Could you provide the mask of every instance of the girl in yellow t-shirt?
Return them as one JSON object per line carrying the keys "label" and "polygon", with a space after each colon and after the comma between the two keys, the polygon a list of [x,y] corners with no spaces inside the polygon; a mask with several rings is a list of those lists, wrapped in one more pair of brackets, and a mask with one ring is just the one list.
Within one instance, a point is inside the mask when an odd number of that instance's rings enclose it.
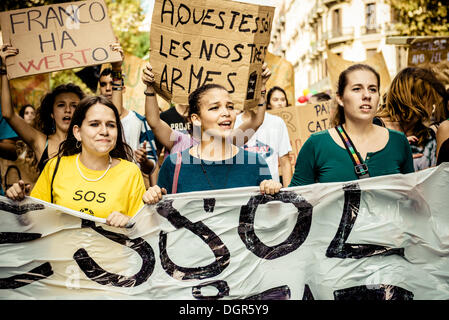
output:
{"label": "girl in yellow t-shirt", "polygon": [[[106,218],[107,224],[118,227],[124,227],[132,216],[144,205],[142,198],[145,188],[142,176],[138,167],[130,161],[132,157],[132,151],[124,141],[118,111],[110,101],[102,96],[95,96],[82,99],[74,113],[69,127],[67,139],[61,144],[58,156],[50,160],[46,165],[31,193],[33,197],[98,217]],[[7,190],[6,196],[14,200],[22,200],[29,191],[22,180]]]}

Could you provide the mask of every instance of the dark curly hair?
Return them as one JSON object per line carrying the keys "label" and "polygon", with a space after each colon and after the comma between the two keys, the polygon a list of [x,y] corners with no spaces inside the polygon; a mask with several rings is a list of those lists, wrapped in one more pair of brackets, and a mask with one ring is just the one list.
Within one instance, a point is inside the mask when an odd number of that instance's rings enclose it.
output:
{"label": "dark curly hair", "polygon": [[125,143],[124,140],[123,130],[120,119],[120,116],[116,107],[110,100],[103,96],[87,96],[80,101],[73,115],[67,134],[66,140],[61,143],[59,149],[58,156],[70,156],[81,152],[81,147],[76,146],[78,141],[73,134],[73,127],[76,125],[81,128],[82,123],[86,116],[87,111],[95,104],[101,104],[113,110],[117,126],[117,140],[114,149],[109,153],[111,157],[125,159],[123,160],[133,161],[133,152],[130,146]]}
{"label": "dark curly hair", "polygon": [[46,94],[43,98],[40,106],[37,110],[36,118],[37,128],[43,132],[46,136],[53,134],[56,130],[54,120],[51,115],[53,114],[53,108],[56,97],[60,94],[65,93],[73,93],[77,95],[81,101],[85,96],[84,92],[82,91],[80,87],[72,83],[58,85],[54,90]]}
{"label": "dark curly hair", "polygon": [[27,105],[22,106],[19,111],[19,116],[22,118],[24,118],[25,112],[28,107],[30,107],[34,110],[35,110],[34,106],[30,104],[25,104]]}

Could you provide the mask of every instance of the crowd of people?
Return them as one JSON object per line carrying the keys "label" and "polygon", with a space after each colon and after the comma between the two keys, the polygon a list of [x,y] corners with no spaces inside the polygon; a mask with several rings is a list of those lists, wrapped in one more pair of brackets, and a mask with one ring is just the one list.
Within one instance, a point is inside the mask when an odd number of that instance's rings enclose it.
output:
{"label": "crowd of people", "polygon": [[[363,64],[355,64],[341,72],[334,95],[322,92],[311,97],[309,103],[331,102],[331,128],[312,134],[301,148],[293,169],[290,159],[292,150],[286,124],[280,117],[270,114],[267,110],[290,107],[285,90],[279,86],[265,88],[271,72],[265,63],[262,68],[260,97],[255,108],[238,112],[228,91],[221,84],[209,83],[201,86],[188,95],[188,104],[178,104],[161,113],[158,104],[155,87],[155,76],[149,62],[144,68],[141,81],[145,84],[145,116],[123,107],[124,84],[121,61],[113,63],[100,73],[98,96],[86,96],[79,86],[69,83],[58,86],[44,96],[40,106],[13,106],[6,69],[6,58],[17,54],[17,49],[6,43],[1,48],[1,108],[0,129],[2,133],[0,143],[2,158],[12,160],[22,157],[28,159],[27,165],[36,174],[30,179],[21,179],[20,174],[16,181],[2,181],[2,193],[11,199],[20,201],[27,195],[105,219],[111,226],[122,227],[145,205],[159,202],[165,194],[254,186],[258,186],[261,193],[276,194],[284,187],[330,182],[340,182],[392,174],[406,174],[432,167],[449,160],[449,91],[431,70],[417,67],[403,69],[394,78],[384,96],[380,92],[380,77],[373,67]],[[110,46],[123,56],[123,50],[117,42]]]}

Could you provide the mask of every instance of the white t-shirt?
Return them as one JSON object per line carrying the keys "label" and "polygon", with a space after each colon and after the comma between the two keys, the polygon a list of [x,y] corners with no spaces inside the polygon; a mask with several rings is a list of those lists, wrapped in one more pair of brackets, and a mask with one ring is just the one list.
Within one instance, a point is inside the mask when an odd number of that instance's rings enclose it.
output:
{"label": "white t-shirt", "polygon": [[[279,158],[285,155],[292,150],[290,142],[287,128],[284,121],[279,117],[266,112],[265,115],[263,124],[258,129],[248,142],[243,147],[245,150],[260,154],[266,161],[270,169],[274,181],[279,181]],[[242,114],[237,116],[234,128],[236,128],[242,124]]]}
{"label": "white t-shirt", "polygon": [[[153,136],[149,142],[145,134],[146,129],[143,121],[137,117],[134,111],[129,111],[125,117],[121,119],[121,123],[123,128],[123,133],[126,143],[131,147],[133,151],[137,150],[143,143],[145,141],[147,141],[146,150],[147,148],[147,158],[152,161],[156,162],[155,154],[152,150],[156,150],[155,142]],[[147,123],[147,128],[150,128],[148,124]]]}

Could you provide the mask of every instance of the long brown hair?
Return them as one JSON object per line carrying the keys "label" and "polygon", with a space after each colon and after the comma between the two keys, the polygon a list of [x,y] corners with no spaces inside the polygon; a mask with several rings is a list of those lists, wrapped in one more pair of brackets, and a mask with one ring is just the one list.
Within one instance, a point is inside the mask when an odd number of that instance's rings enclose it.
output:
{"label": "long brown hair", "polygon": [[418,138],[418,145],[423,145],[428,139],[430,135],[429,127],[432,121],[433,107],[434,105],[436,113],[440,114],[441,110],[444,110],[443,101],[445,100],[446,92],[443,84],[437,80],[433,72],[427,69],[416,67],[407,67],[400,71],[393,80],[387,93],[385,104],[378,112],[379,117],[387,118],[391,121],[398,122],[404,133],[411,134]]}
{"label": "long brown hair", "polygon": [[81,152],[81,147],[77,145],[77,140],[73,133],[73,127],[76,125],[81,127],[82,123],[86,116],[87,111],[94,105],[98,103],[106,106],[113,110],[117,126],[117,139],[115,147],[109,153],[111,157],[124,159],[129,161],[133,161],[133,153],[131,147],[124,142],[123,131],[120,120],[120,117],[117,109],[110,100],[103,96],[89,96],[82,99],[79,103],[73,115],[67,134],[67,139],[60,144],[58,156],[67,156],[76,154]]}
{"label": "long brown hair", "polygon": [[[348,76],[351,72],[362,70],[372,72],[376,76],[378,88],[380,88],[380,75],[375,69],[368,65],[364,64],[354,64],[346,69],[342,72],[341,72],[339,76],[337,90],[337,94],[339,97],[343,97],[344,91],[347,85],[348,81]],[[345,123],[345,119],[344,108],[335,101],[336,107],[335,112],[331,120],[331,126],[336,126]]]}

